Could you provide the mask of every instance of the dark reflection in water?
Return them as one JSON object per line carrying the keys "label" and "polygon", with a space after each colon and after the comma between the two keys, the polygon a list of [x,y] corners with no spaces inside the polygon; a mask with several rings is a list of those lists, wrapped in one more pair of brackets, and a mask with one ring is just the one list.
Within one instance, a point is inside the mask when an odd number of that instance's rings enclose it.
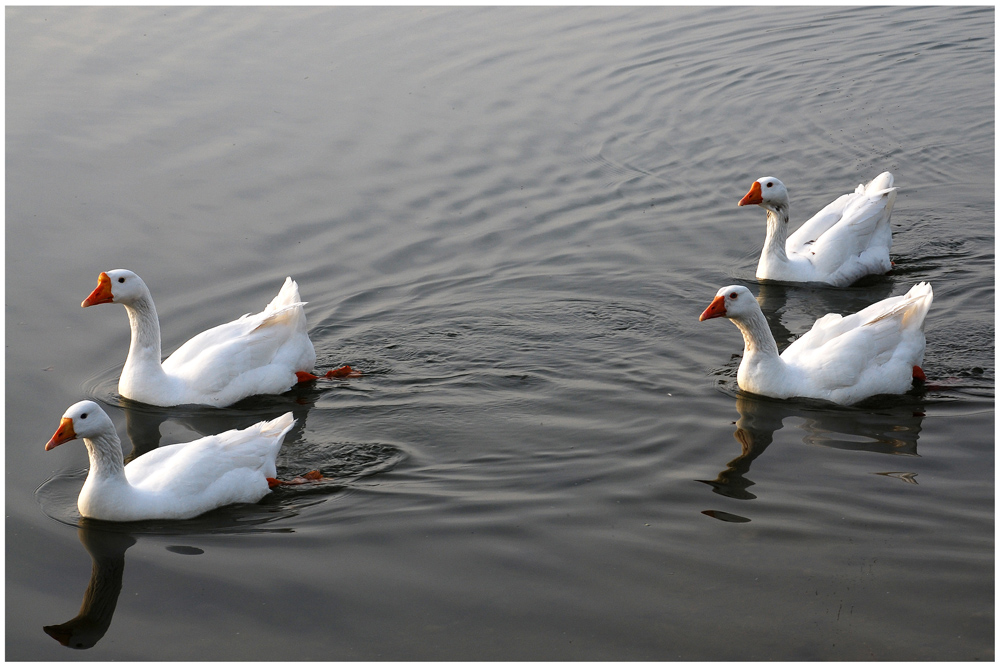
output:
{"label": "dark reflection in water", "polygon": [[[110,524],[81,518],[77,532],[80,541],[92,559],[92,570],[79,613],[72,619],[63,623],[43,627],[44,632],[64,646],[75,649],[90,649],[104,637],[110,627],[122,587],[125,564],[125,552],[137,542],[136,532],[130,531],[127,524]],[[181,555],[200,555],[205,552],[200,548],[184,545],[166,546],[167,551]]]}
{"label": "dark reflection in water", "polygon": [[200,548],[182,545],[172,545],[165,548],[166,550],[175,553],[183,555],[200,555],[205,552]]}
{"label": "dark reflection in water", "polygon": [[126,463],[160,446],[162,437],[161,426],[168,421],[184,426],[202,437],[234,429],[243,429],[259,422],[273,419],[289,411],[293,413],[295,424],[285,438],[283,448],[288,444],[302,439],[308,415],[320,393],[306,388],[282,396],[252,397],[223,410],[198,406],[158,407],[117,397],[118,406],[125,413],[127,435],[132,445],[132,450],[124,456]]}
{"label": "dark reflection in water", "polygon": [[92,571],[79,613],[74,618],[61,624],[44,626],[43,631],[64,646],[76,649],[89,649],[102,639],[110,627],[122,586],[126,551],[137,542],[128,532],[108,532],[87,526],[83,521],[78,530],[78,537],[92,560]]}
{"label": "dark reflection in water", "polygon": [[701,513],[719,520],[730,523],[747,523],[751,521],[750,519],[737,515],[719,510],[705,510]]}
{"label": "dark reflection in water", "polygon": [[[712,486],[713,492],[739,500],[753,500],[757,496],[748,490],[755,483],[746,477],[752,464],[772,443],[775,432],[781,429],[786,417],[798,417],[804,420],[798,427],[804,431],[803,443],[840,449],[865,451],[875,453],[917,456],[917,441],[924,416],[921,405],[908,401],[900,405],[898,397],[874,399],[893,403],[865,408],[834,408],[827,405],[813,405],[804,401],[781,401],[742,394],[736,399],[736,408],[740,415],[733,436],[741,447],[740,455],[728,462],[726,468],[713,480],[696,480]],[[891,472],[886,474],[912,482],[910,473]]]}

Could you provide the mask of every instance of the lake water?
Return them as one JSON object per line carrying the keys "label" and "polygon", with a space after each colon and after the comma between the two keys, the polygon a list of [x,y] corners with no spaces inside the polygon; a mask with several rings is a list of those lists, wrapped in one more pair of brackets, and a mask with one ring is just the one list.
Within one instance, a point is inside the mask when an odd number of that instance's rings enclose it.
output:
{"label": "lake water", "polygon": [[[19,8],[6,8],[6,658],[13,660],[636,660],[992,660],[994,656],[994,146],[994,11],[992,7],[740,8]],[[228,409],[152,408],[120,399],[115,384],[130,341],[126,315],[119,305],[79,308],[102,270],[132,268],[149,284],[161,318],[164,354],[205,328],[262,308],[289,274],[299,282],[321,369],[349,362],[365,376],[252,399]],[[87,462],[80,442],[43,452],[66,407],[86,397],[103,402],[130,452],[250,424],[292,409],[299,420],[278,461],[283,476],[320,468],[328,482],[276,491],[257,505],[225,508],[188,522],[111,525],[80,520],[74,507]],[[733,383],[743,340],[730,322],[697,320],[720,286],[742,282],[758,295],[781,347],[826,312],[853,312],[921,281],[931,281],[936,298],[926,322],[928,388],[850,408],[746,396]],[[894,272],[845,289],[758,283],[753,274],[764,235],[764,211],[735,206],[755,178],[773,174],[789,186],[793,224],[886,169],[900,189],[892,218]]]}

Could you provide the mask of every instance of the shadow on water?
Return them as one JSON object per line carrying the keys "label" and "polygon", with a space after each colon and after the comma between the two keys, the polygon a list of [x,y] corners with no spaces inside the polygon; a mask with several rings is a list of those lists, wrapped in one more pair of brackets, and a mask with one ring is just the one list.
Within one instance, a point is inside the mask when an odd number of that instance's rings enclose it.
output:
{"label": "shadow on water", "polygon": [[[92,570],[79,612],[75,617],[63,623],[43,626],[43,631],[62,645],[74,649],[88,649],[93,647],[105,636],[111,625],[123,583],[126,551],[136,544],[143,532],[155,523],[162,525],[166,522],[141,522],[120,524],[84,519],[78,521],[78,538],[92,559]],[[168,551],[182,555],[199,555],[205,552],[200,548],[184,545],[166,546]],[[183,527],[193,533],[191,522],[182,522],[177,528]]]}
{"label": "shadow on water", "polygon": [[124,532],[109,532],[88,527],[82,521],[77,535],[92,560],[92,570],[79,613],[72,619],[60,624],[44,626],[43,631],[64,646],[75,649],[88,649],[96,645],[104,636],[110,627],[122,586],[126,551],[136,543],[135,536]]}
{"label": "shadow on water", "polygon": [[[742,394],[736,399],[736,408],[740,415],[733,437],[741,446],[741,454],[730,461],[714,480],[697,480],[712,487],[713,492],[736,500],[751,500],[757,497],[748,489],[756,483],[747,478],[751,465],[771,445],[775,433],[783,427],[785,418],[796,417],[803,419],[798,426],[804,433],[802,443],[839,449],[911,456],[917,456],[917,443],[924,415],[921,404],[915,403],[911,397],[880,397],[864,403],[865,407],[843,408],[805,401],[783,401]],[[916,483],[913,473],[888,472],[883,474],[893,476],[909,483]]]}

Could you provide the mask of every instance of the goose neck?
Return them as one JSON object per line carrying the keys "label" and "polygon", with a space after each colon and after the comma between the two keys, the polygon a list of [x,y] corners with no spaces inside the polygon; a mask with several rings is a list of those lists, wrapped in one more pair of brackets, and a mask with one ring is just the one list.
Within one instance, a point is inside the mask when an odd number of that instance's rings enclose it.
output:
{"label": "goose neck", "polygon": [[789,217],[787,204],[778,204],[771,208],[767,208],[767,230],[762,257],[773,257],[787,262],[786,245]]}
{"label": "goose neck", "polygon": [[131,335],[130,348],[126,366],[130,367],[151,365],[160,366],[161,358],[161,345],[160,330],[155,306],[150,298],[145,297],[125,306],[130,321]]}
{"label": "goose neck", "polygon": [[102,434],[92,438],[83,438],[87,449],[90,463],[90,471],[88,475],[88,482],[91,478],[102,481],[109,480],[118,481],[127,484],[124,468],[124,464],[120,441],[117,434],[113,433]]}
{"label": "goose neck", "polygon": [[758,309],[750,314],[736,318],[731,318],[743,335],[745,346],[744,359],[763,358],[778,358],[779,356],[776,342],[771,332],[765,317],[761,311]]}

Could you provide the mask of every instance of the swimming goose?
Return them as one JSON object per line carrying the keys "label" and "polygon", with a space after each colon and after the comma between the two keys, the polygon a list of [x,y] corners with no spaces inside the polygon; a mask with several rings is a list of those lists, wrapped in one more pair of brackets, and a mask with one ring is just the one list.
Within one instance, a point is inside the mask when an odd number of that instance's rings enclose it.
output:
{"label": "swimming goose", "polygon": [[851,315],[828,314],[816,321],[810,330],[787,346],[780,355],[764,315],[749,289],[733,284],[719,290],[716,297],[700,316],[701,321],[718,317],[727,317],[740,329],[744,337],[745,349],[737,374],[738,386],[745,391],[777,398],[804,397],[822,399],[845,405],[852,404],[874,395],[905,393],[916,379],[921,381],[925,378],[921,367],[925,346],[923,323],[933,298],[931,286],[927,283],[919,283],[902,296],[889,297]]}
{"label": "swimming goose", "polygon": [[[125,306],[131,326],[131,344],[118,385],[119,392],[123,397],[157,406],[197,404],[225,407],[251,395],[284,393],[298,382],[318,379],[312,372],[317,357],[306,330],[306,319],[296,283],[289,276],[276,296],[261,313],[244,315],[239,319],[214,327],[191,338],[161,363],[161,343],[159,322],[149,289],[138,275],[124,268],[100,273],[97,286],[81,305],[85,307],[106,303],[120,303]],[[326,377],[356,376],[348,365],[327,373]]]}
{"label": "swimming goose", "polygon": [[739,206],[757,204],[767,211],[767,233],[756,273],[757,279],[793,282],[821,282],[836,286],[847,286],[868,274],[885,274],[892,266],[889,256],[892,240],[889,222],[896,194],[892,173],[884,172],[866,185],[858,185],[855,191],[841,196],[804,223],[792,234],[788,236],[789,202],[786,186],[773,176],[756,180],[750,190],[739,202]]}
{"label": "swimming goose", "polygon": [[256,503],[269,492],[269,480],[275,477],[275,459],[285,436],[295,423],[291,411],[271,421],[263,421],[243,430],[232,430],[186,443],[163,446],[147,453],[124,465],[120,441],[112,421],[96,402],[85,400],[72,405],[64,414],[57,430],[45,447],[46,451],[76,438],[83,438],[89,456],[90,466],[87,478],[78,498],[78,510],[83,517],[111,521],[133,521],[153,519],[187,519],[222,506],[237,503]]}

